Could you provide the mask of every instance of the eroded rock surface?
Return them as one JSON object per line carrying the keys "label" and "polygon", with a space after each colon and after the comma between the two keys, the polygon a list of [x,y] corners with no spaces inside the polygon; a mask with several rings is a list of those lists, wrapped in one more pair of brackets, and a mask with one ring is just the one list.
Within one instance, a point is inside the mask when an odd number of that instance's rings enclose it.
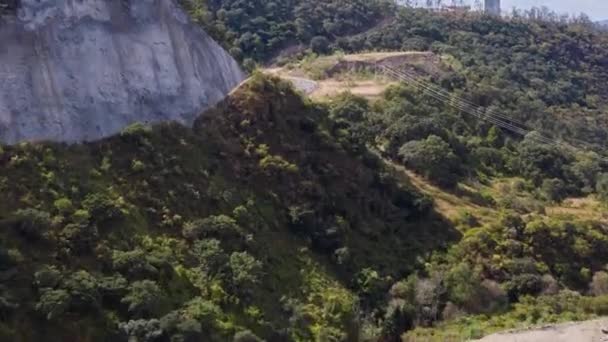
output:
{"label": "eroded rock surface", "polygon": [[98,139],[118,132],[127,125],[136,122],[149,123],[172,120],[191,125],[197,115],[225,97],[245,76],[235,61],[197,25],[193,24],[174,0],[20,0],[16,12],[0,17],[0,141],[8,144],[28,140],[50,140],[71,142]]}

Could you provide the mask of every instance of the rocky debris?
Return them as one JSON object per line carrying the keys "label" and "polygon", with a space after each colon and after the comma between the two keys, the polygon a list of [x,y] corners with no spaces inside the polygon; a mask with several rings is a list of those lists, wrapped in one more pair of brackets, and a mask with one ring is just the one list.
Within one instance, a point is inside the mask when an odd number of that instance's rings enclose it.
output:
{"label": "rocky debris", "polygon": [[28,140],[48,140],[72,142],[98,139],[118,132],[127,125],[136,122],[150,123],[169,120],[191,125],[199,113],[223,99],[245,76],[235,61],[197,25],[193,24],[174,0],[19,0],[3,0],[18,4],[15,14],[3,16],[0,20],[0,120],[0,141],[10,144]]}

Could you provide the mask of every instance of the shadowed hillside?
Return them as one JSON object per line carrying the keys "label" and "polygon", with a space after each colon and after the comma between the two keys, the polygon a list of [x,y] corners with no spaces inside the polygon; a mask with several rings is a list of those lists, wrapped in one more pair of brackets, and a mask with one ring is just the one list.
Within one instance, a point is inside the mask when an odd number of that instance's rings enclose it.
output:
{"label": "shadowed hillside", "polygon": [[2,291],[2,321],[0,331],[3,340],[18,340],[75,341],[125,340],[130,336],[142,341],[205,337],[213,341],[230,341],[235,333],[254,334],[271,341],[307,341],[329,336],[331,340],[356,339],[363,320],[384,304],[384,295],[393,281],[417,269],[417,261],[457,237],[455,231],[430,210],[430,200],[408,188],[400,187],[383,169],[379,160],[362,147],[339,140],[324,108],[305,102],[284,83],[257,75],[221,105],[198,120],[193,130],[172,123],[150,128],[134,124],[118,136],[85,145],[29,144],[3,148],[0,153],[0,187],[6,199],[0,203]]}

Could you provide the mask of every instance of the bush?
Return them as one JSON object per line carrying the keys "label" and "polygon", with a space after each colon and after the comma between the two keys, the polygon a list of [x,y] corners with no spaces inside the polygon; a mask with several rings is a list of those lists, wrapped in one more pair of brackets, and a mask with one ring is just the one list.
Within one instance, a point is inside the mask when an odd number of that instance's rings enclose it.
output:
{"label": "bush", "polygon": [[246,330],[238,332],[234,335],[233,341],[236,342],[261,342],[265,341],[263,340],[250,331],[249,330]]}
{"label": "bush", "polygon": [[383,335],[389,337],[399,336],[403,333],[413,328],[415,320],[415,308],[410,304],[404,300],[400,299],[394,299],[390,301],[383,321],[382,328]]}
{"label": "bush", "polygon": [[311,49],[314,53],[321,54],[325,54],[329,52],[330,50],[330,43],[328,39],[324,36],[316,36],[311,39],[310,45]]}
{"label": "bush", "polygon": [[64,214],[68,214],[73,210],[73,206],[72,201],[67,198],[62,198],[60,199],[59,199],[54,202],[54,206],[60,213]]}
{"label": "bush", "polygon": [[511,302],[515,302],[521,297],[527,295],[538,295],[543,289],[543,280],[541,276],[534,274],[520,274],[512,276],[510,280],[505,284],[505,288],[508,294],[509,298]]}
{"label": "bush", "polygon": [[590,285],[590,290],[593,295],[598,296],[604,295],[608,295],[608,273],[603,271],[599,271],[601,272],[596,272],[593,276],[592,281]]}
{"label": "bush", "polygon": [[567,195],[566,187],[564,182],[562,180],[554,178],[555,179],[547,179],[543,180],[541,187],[541,191],[544,196],[547,200],[555,202],[559,202],[563,200]]}
{"label": "bush", "polygon": [[220,215],[218,216],[211,216],[206,218],[188,222],[185,224],[182,232],[184,237],[191,240],[214,237],[217,238],[229,239],[234,238],[243,238],[243,233],[242,228],[238,225],[236,221],[230,217],[225,215]]}
{"label": "bush", "polygon": [[445,186],[452,186],[457,183],[461,165],[459,159],[454,153],[450,145],[441,138],[432,134],[425,140],[412,141],[405,144],[400,148],[398,153],[405,165],[420,173],[430,180]]}

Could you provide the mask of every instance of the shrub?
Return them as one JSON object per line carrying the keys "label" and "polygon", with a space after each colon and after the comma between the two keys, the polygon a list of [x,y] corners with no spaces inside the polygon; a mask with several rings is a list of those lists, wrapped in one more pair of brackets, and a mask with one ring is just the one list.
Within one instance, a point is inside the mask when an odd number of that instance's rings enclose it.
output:
{"label": "shrub", "polygon": [[282,157],[277,155],[269,155],[264,157],[259,161],[259,165],[262,170],[269,173],[274,171],[279,172],[293,173],[297,173],[299,169],[296,165],[289,162]]}
{"label": "shrub", "polygon": [[144,171],[146,168],[145,164],[142,161],[134,159],[132,162],[131,166],[131,170],[136,173],[138,173]]}
{"label": "shrub", "polygon": [[513,302],[517,301],[521,296],[528,295],[536,295],[540,293],[543,289],[543,281],[541,276],[534,274],[524,273],[526,274],[521,274],[512,276],[510,280],[505,284],[505,288],[508,294],[510,301]]}
{"label": "shrub", "polygon": [[447,285],[450,300],[456,304],[465,308],[470,312],[478,311],[483,303],[478,302],[482,299],[480,295],[482,290],[480,277],[473,269],[469,263],[460,263],[450,269],[446,276],[446,287]]}
{"label": "shrub", "polygon": [[233,341],[236,342],[263,342],[263,340],[250,331],[249,330],[245,330],[243,331],[237,332],[234,336]]}
{"label": "shrub", "polygon": [[183,236],[191,240],[205,238],[213,237],[230,239],[231,238],[243,238],[243,233],[242,228],[238,225],[236,221],[230,217],[225,215],[220,215],[218,216],[211,216],[206,218],[188,222],[184,225],[183,232]]}
{"label": "shrub", "polygon": [[603,271],[599,271],[601,272],[596,272],[593,276],[592,281],[590,285],[590,289],[591,293],[595,295],[595,296],[608,295],[608,273]]}
{"label": "shrub", "polygon": [[152,128],[140,122],[136,122],[124,128],[121,133],[121,137],[129,137],[138,136],[142,135],[143,136],[147,135],[152,132]]}
{"label": "shrub", "polygon": [[413,328],[415,319],[415,308],[410,304],[404,300],[400,299],[392,299],[389,303],[383,322],[382,327],[383,335],[388,336],[399,336],[404,332]]}
{"label": "shrub", "polygon": [[73,210],[73,206],[72,201],[67,198],[62,198],[60,199],[59,199],[54,202],[54,206],[60,213],[64,214],[68,214]]}

